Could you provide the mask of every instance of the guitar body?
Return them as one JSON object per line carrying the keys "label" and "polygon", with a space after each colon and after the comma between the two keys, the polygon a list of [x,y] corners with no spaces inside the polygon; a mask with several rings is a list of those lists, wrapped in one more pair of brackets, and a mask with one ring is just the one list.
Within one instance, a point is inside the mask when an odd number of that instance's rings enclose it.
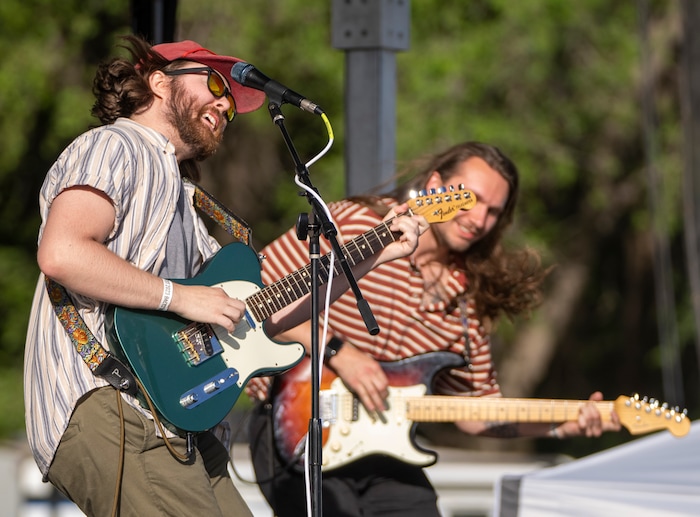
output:
{"label": "guitar body", "polygon": [[[388,409],[379,415],[369,414],[356,397],[333,372],[324,367],[319,398],[319,415],[322,421],[322,465],[326,472],[371,455],[385,455],[416,466],[428,466],[436,462],[436,454],[420,447],[415,441],[415,422],[454,422],[458,421],[559,423],[578,420],[581,407],[594,403],[603,421],[610,421],[614,412],[624,427],[633,435],[664,429],[679,437],[688,433],[691,424],[685,410],[672,409],[656,400],[637,396],[619,396],[615,401],[597,401],[554,399],[510,399],[499,397],[470,397],[431,395],[429,390],[436,373],[446,368],[461,367],[464,363],[461,356],[448,352],[431,352],[400,361],[379,363],[389,379]],[[301,462],[311,413],[310,363],[304,358],[305,363],[275,379],[272,387],[274,436],[276,449],[285,463]]]}
{"label": "guitar body", "polygon": [[[178,428],[187,431],[196,432],[209,429],[219,423],[233,407],[250,378],[254,376],[278,374],[297,364],[304,356],[304,347],[297,343],[281,343],[271,340],[265,333],[261,322],[248,313],[231,334],[220,326],[191,323],[169,312],[137,310],[115,307],[109,311],[106,320],[107,340],[114,355],[127,362],[144,387],[161,416]],[[221,286],[231,297],[244,299],[261,289],[260,265],[255,251],[241,243],[232,243],[222,248],[202,269],[195,278],[175,281],[187,285]]]}
{"label": "guitar body", "polygon": [[[389,409],[379,417],[369,414],[359,401],[330,369],[324,367],[319,398],[320,415],[323,424],[322,441],[322,464],[325,471],[346,465],[363,457],[374,455],[389,456],[417,466],[429,466],[436,462],[437,454],[419,446],[415,440],[415,423],[406,417],[405,410],[401,404],[392,405],[391,401],[409,397],[419,397],[429,393],[433,378],[437,372],[446,368],[463,366],[464,362],[460,356],[447,352],[432,352],[397,361],[380,363],[389,381]],[[304,448],[311,413],[310,360],[305,357],[302,364],[274,380],[272,389],[273,399],[273,415],[275,442],[279,453],[286,462],[300,458]]]}
{"label": "guitar body", "polygon": [[[104,321],[111,352],[130,366],[162,417],[181,430],[195,432],[209,429],[220,422],[233,406],[251,377],[278,374],[297,364],[304,356],[305,350],[300,343],[280,343],[267,338],[261,323],[273,314],[311,292],[311,266],[307,265],[268,286],[262,285],[258,257],[249,247],[240,242],[222,247],[195,278],[175,281],[185,285],[202,285],[222,287],[230,296],[245,300],[247,309],[244,318],[231,334],[221,327],[186,321],[169,312],[137,310],[117,307],[111,308]],[[406,202],[413,214],[424,216],[429,223],[447,221],[463,210],[470,210],[476,203],[476,196],[461,185],[423,191]],[[391,221],[384,222],[343,245],[341,250],[350,264],[356,265],[400,237],[390,230]],[[324,282],[328,279],[330,258],[327,254],[321,260],[319,279]]]}

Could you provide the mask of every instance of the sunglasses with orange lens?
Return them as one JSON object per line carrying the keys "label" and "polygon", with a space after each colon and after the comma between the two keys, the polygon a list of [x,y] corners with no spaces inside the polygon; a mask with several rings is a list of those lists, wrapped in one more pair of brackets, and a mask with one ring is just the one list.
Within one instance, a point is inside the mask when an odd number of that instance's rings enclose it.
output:
{"label": "sunglasses with orange lens", "polygon": [[220,98],[225,96],[229,102],[230,106],[227,112],[227,118],[230,123],[233,120],[236,114],[235,101],[230,91],[221,77],[212,69],[208,67],[196,67],[194,68],[187,68],[168,71],[164,71],[165,74],[173,76],[177,75],[194,74],[200,74],[204,72],[208,73],[207,81],[207,85],[210,91],[215,97]]}

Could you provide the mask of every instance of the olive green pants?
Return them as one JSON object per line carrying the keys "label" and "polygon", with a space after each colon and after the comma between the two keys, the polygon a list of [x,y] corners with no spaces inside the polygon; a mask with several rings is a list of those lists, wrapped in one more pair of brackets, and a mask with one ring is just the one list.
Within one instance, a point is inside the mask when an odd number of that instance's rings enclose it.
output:
{"label": "olive green pants", "polygon": [[[112,513],[118,476],[122,476],[118,515],[140,517],[148,516],[189,517],[194,515],[219,516],[251,516],[251,512],[231,481],[227,471],[228,451],[210,432],[197,434],[195,451],[187,462],[176,459],[166,447],[162,438],[156,437],[153,422],[122,401],[125,435],[123,469],[119,473],[120,455],[120,418],[115,389],[108,387],[92,391],[77,405],[48,473],[48,479],[88,516],[109,517]],[[170,440],[175,449],[183,455],[185,451],[185,440],[179,437]]]}

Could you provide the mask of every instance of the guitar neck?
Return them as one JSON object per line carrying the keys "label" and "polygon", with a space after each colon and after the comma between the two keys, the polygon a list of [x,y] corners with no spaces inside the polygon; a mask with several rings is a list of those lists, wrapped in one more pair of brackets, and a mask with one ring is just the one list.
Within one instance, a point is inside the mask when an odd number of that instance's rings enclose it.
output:
{"label": "guitar neck", "polygon": [[[258,321],[262,321],[310,292],[311,288],[311,263],[304,267],[280,279],[248,297],[245,301],[248,308]],[[391,219],[366,232],[341,246],[342,251],[350,265],[354,266],[378,252],[389,244],[397,240],[400,234],[392,232],[389,228]],[[319,278],[321,285],[329,279],[330,263],[330,252],[320,259]],[[334,274],[340,274],[341,270],[337,260],[334,265]]]}
{"label": "guitar neck", "polygon": [[[432,396],[405,398],[406,417],[417,422],[453,422],[462,420],[500,422],[534,422],[551,423],[577,420],[580,407],[589,401],[570,400],[506,399],[478,397]],[[614,407],[614,402],[608,401],[594,402],[603,420],[610,420],[610,415]]]}

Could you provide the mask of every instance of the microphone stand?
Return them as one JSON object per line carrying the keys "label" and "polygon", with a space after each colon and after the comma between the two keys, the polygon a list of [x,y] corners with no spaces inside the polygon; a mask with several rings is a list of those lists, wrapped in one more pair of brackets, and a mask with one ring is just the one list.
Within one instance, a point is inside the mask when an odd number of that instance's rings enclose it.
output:
{"label": "microphone stand", "polygon": [[[357,282],[337,240],[337,231],[334,225],[328,218],[322,206],[314,196],[306,194],[307,199],[312,206],[313,210],[310,218],[300,216],[297,225],[297,235],[301,241],[309,237],[309,252],[311,267],[311,354],[311,414],[308,433],[308,458],[310,474],[311,498],[311,517],[318,517],[322,515],[322,422],[319,414],[320,374],[318,333],[319,323],[319,274],[322,266],[321,261],[319,237],[321,233],[328,239],[342,267],[349,285],[358,301],[358,307],[370,334],[374,335],[378,333],[379,329],[367,301],[363,298]],[[280,110],[281,103],[272,99],[268,93],[269,102],[268,107],[272,120],[279,128],[294,162],[296,173],[305,185],[318,192],[311,182],[307,168],[302,162],[284,125],[284,116]]]}

